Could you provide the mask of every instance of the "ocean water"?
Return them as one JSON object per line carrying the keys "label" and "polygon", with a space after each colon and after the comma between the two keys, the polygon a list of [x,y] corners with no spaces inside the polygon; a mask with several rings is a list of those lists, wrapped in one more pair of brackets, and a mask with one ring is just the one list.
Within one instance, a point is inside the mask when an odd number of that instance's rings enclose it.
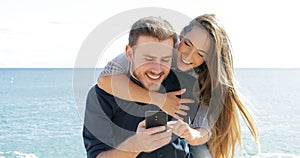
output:
{"label": "ocean water", "polygon": [[[77,111],[73,83],[73,69],[0,69],[0,158],[28,157],[32,158],[39,157],[81,158],[86,157],[85,151],[81,135],[82,125],[82,119]],[[243,124],[243,131],[244,157],[300,157],[300,85],[300,69],[236,69],[235,76],[239,82],[240,90],[245,97],[250,101],[252,110],[258,123],[260,132],[261,155],[257,155],[257,150],[251,137],[245,126]],[[95,70],[94,83],[96,82],[96,76],[101,70]],[[88,89],[93,83],[85,84]]]}

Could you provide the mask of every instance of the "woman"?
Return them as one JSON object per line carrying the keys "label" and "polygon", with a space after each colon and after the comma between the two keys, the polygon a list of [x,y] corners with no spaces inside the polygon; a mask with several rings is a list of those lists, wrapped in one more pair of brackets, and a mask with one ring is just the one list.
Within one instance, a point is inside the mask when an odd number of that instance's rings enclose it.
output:
{"label": "woman", "polygon": [[[181,33],[180,40],[178,47],[178,53],[174,54],[175,63],[174,65],[178,70],[186,72],[187,75],[191,75],[197,78],[200,86],[201,84],[199,103],[200,108],[194,121],[197,126],[191,127],[182,121],[178,121],[174,126],[174,133],[181,137],[186,139],[191,145],[195,146],[207,143],[211,156],[218,158],[234,157],[236,146],[241,143],[241,132],[238,111],[240,112],[254,138],[255,142],[259,145],[257,127],[255,121],[238,96],[233,77],[233,67],[230,41],[223,27],[217,20],[214,15],[205,14],[192,20],[189,25],[185,27]],[[108,65],[100,76],[98,82],[99,87],[114,95],[124,99],[153,104],[158,105],[162,110],[166,111],[173,116],[178,118],[178,114],[183,114],[187,107],[181,104],[191,102],[187,99],[180,100],[175,96],[184,93],[184,91],[178,91],[165,94],[160,94],[156,92],[149,92],[142,88],[137,86],[130,82],[126,75],[119,74],[112,77],[105,74],[112,66],[119,71],[124,69],[114,65]],[[115,91],[112,89],[126,85],[129,83],[129,94],[126,87],[123,93],[121,90]],[[165,98],[165,102],[161,101],[163,97]],[[113,82],[114,78],[119,82]],[[125,59],[118,62],[127,61]],[[113,73],[107,73],[112,75]]]}

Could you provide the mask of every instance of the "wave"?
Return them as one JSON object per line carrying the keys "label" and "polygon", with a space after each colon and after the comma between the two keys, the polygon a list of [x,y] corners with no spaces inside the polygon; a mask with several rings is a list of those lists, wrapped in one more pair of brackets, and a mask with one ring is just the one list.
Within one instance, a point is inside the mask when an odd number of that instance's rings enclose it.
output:
{"label": "wave", "polygon": [[39,157],[34,154],[30,154],[17,151],[13,151],[3,152],[0,151],[0,158],[37,158]]}
{"label": "wave", "polygon": [[[246,158],[300,158],[300,156],[298,155],[293,154],[281,153],[261,153],[263,154],[252,156],[248,156],[247,154]],[[243,158],[245,158],[244,156]]]}

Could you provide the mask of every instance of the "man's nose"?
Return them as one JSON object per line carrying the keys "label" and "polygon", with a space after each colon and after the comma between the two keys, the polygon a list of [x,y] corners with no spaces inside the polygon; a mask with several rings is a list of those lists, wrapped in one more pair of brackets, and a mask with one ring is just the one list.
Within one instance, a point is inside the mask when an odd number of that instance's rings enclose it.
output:
{"label": "man's nose", "polygon": [[151,71],[153,72],[151,73],[157,74],[161,73],[162,69],[161,67],[163,66],[159,63],[155,63],[153,66]]}

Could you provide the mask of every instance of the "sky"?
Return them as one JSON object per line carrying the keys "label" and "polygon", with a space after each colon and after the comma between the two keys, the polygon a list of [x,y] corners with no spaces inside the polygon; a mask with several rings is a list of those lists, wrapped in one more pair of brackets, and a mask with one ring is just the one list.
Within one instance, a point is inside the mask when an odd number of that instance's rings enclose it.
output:
{"label": "sky", "polygon": [[[131,0],[121,1],[111,0],[107,1],[93,0],[66,0],[62,1],[56,0],[0,0],[0,68],[73,68],[78,57],[79,51],[86,39],[94,29],[106,20],[122,12],[138,8],[147,7],[156,7],[174,10],[190,17],[191,19],[201,14],[210,13],[216,14],[228,33],[232,45],[233,51],[234,66],[237,68],[300,68],[299,55],[300,53],[298,48],[299,44],[300,26],[299,18],[300,12],[297,1],[285,0],[279,0],[275,1],[267,0],[227,1],[205,0],[199,0],[195,1],[189,0],[182,1],[176,0],[169,1],[151,0]],[[108,43],[103,56],[98,61],[97,67],[102,67],[115,56],[123,52],[127,43],[127,34],[123,32],[116,32],[116,37]]]}

